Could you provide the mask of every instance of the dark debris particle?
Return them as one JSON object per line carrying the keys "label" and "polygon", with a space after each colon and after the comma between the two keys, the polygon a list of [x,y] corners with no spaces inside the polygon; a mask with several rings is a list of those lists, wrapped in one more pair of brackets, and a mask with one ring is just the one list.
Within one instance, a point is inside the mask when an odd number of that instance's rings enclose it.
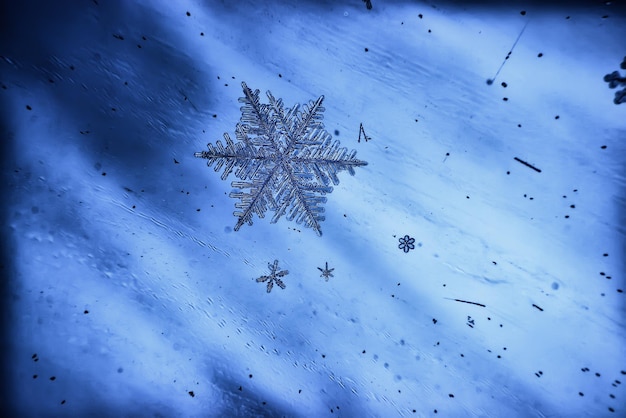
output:
{"label": "dark debris particle", "polygon": [[503,97],[503,101],[508,101],[508,98],[507,97]]}
{"label": "dark debris particle", "polygon": [[560,119],[560,116],[558,115],[556,115],[554,119],[556,120]]}
{"label": "dark debris particle", "polygon": [[368,52],[370,50],[367,48],[368,47],[364,48],[365,52]]}
{"label": "dark debris particle", "polygon": [[420,14],[417,16],[421,19],[424,17],[422,16],[424,15]]}
{"label": "dark debris particle", "polygon": [[596,371],[595,376],[600,377],[601,375],[601,374],[597,372]]}
{"label": "dark debris particle", "polygon": [[611,412],[615,412],[614,408],[610,407],[608,407],[608,410]]}
{"label": "dark debris particle", "polygon": [[520,10],[520,14],[523,16],[526,15],[526,11],[522,10],[521,12]]}
{"label": "dark debris particle", "polygon": [[451,398],[454,398],[454,396],[451,392],[448,396]]}
{"label": "dark debris particle", "polygon": [[48,379],[51,381],[55,381],[56,379],[56,377],[54,376],[52,376]]}
{"label": "dark debris particle", "polygon": [[543,55],[543,53],[540,53],[537,55],[540,59]]}
{"label": "dark debris particle", "polygon": [[239,386],[238,390],[240,391],[244,390],[242,388],[242,386]]}
{"label": "dark debris particle", "polygon": [[505,82],[502,82],[501,85],[501,86],[505,88],[509,85]]}
{"label": "dark debris particle", "polygon": [[579,396],[582,396],[580,397],[584,396],[583,392],[579,392],[579,394],[578,392]]}
{"label": "dark debris particle", "polygon": [[253,378],[253,375],[251,374],[250,373],[248,377],[250,378]]}
{"label": "dark debris particle", "polygon": [[608,147],[606,145],[602,145],[601,148],[601,149],[605,149]]}
{"label": "dark debris particle", "polygon": [[195,397],[194,391],[189,391],[188,393],[191,397]]}
{"label": "dark debris particle", "polygon": [[84,310],[84,314],[88,314],[90,312],[88,310]]}
{"label": "dark debris particle", "polygon": [[63,405],[67,402],[64,400],[63,400],[61,401],[61,405]]}
{"label": "dark debris particle", "polygon": [[201,31],[200,36],[204,36],[204,32],[202,32]]}
{"label": "dark debris particle", "polygon": [[124,40],[124,37],[121,35],[117,34],[113,34],[113,37],[119,40]]}
{"label": "dark debris particle", "polygon": [[35,379],[39,376],[36,374],[35,374],[33,375],[33,379]]}
{"label": "dark debris particle", "polygon": [[191,16],[190,12],[188,10],[186,13],[187,16]]}
{"label": "dark debris particle", "polygon": [[28,110],[32,110],[32,107],[30,105],[26,105],[26,109]]}

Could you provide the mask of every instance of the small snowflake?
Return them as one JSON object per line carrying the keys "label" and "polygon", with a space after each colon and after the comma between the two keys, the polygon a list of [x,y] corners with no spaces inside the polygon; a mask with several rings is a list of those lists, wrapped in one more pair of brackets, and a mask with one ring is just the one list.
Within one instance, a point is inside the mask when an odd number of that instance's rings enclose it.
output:
{"label": "small snowflake", "polygon": [[415,248],[414,243],[415,243],[415,239],[410,237],[409,235],[405,235],[405,236],[399,239],[399,243],[398,248],[403,250],[406,253]]}
{"label": "small snowflake", "polygon": [[335,269],[333,268],[329,269],[328,267],[328,263],[326,261],[325,266],[325,268],[323,269],[319,267],[317,268],[323,273],[319,276],[322,277],[324,277],[326,281],[328,281],[330,277],[334,277],[333,273],[331,272]]}
{"label": "small snowflake", "polygon": [[267,293],[270,293],[273,287],[274,283],[284,290],[286,286],[280,278],[285,276],[288,274],[288,270],[278,270],[278,260],[274,260],[273,264],[268,263],[268,267],[270,270],[270,275],[260,277],[255,280],[258,282],[267,282]]}

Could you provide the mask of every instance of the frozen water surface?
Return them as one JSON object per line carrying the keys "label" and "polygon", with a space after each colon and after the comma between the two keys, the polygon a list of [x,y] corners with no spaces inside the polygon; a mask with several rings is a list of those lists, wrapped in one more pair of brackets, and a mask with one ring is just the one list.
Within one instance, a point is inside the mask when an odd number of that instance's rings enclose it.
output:
{"label": "frozen water surface", "polygon": [[[3,235],[3,416],[41,417],[118,416],[459,417],[626,416],[625,173],[626,104],[618,105],[604,76],[618,70],[626,52],[626,13],[619,1],[511,6],[488,2],[373,1],[371,11],[362,0],[322,1],[108,1],[3,3],[0,72],[2,113]],[[225,181],[194,154],[227,134],[235,138],[243,83],[282,99],[286,108],[324,96],[324,129],[369,165],[338,174],[340,180],[324,205],[323,236],[285,217],[271,224],[271,214],[234,232],[233,174]],[[275,259],[286,289],[255,281],[271,274]],[[361,123],[369,140],[358,140]]]}

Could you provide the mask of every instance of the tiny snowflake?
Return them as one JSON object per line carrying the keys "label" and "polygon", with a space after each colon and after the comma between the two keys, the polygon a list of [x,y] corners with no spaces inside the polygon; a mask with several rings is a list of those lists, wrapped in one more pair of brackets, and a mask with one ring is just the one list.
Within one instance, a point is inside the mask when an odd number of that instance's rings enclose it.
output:
{"label": "tiny snowflake", "polygon": [[415,243],[415,239],[410,237],[409,235],[405,235],[405,236],[399,239],[399,243],[398,248],[403,250],[406,253],[415,248],[414,243]]}
{"label": "tiny snowflake", "polygon": [[[605,82],[609,83],[609,88],[613,89],[619,86],[626,86],[626,76],[622,76],[618,71],[615,71],[610,74],[606,74],[604,77]],[[616,91],[614,101],[615,105],[616,104],[626,103],[626,88]],[[625,56],[619,68],[626,70],[626,57]]]}
{"label": "tiny snowflake", "polygon": [[288,270],[278,270],[278,260],[274,260],[273,264],[268,262],[268,267],[270,271],[270,275],[260,277],[255,280],[258,282],[267,282],[267,293],[270,293],[273,287],[274,283],[284,290],[286,286],[280,278],[285,276],[288,274]]}
{"label": "tiny snowflake", "polygon": [[319,267],[317,268],[323,273],[319,276],[322,277],[324,277],[326,281],[328,281],[330,277],[334,277],[333,273],[331,272],[335,269],[333,268],[329,269],[328,267],[328,263],[326,261],[325,266],[325,268],[323,269]]}

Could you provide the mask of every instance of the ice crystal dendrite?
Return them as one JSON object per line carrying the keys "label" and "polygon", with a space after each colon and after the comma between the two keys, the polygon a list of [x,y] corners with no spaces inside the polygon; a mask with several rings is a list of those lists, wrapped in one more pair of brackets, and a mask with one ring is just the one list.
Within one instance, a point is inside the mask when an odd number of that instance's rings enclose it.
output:
{"label": "ice crystal dendrite", "polygon": [[330,277],[334,277],[333,273],[331,272],[335,269],[333,268],[329,269],[328,267],[328,263],[326,261],[325,266],[324,270],[320,267],[318,267],[318,271],[319,270],[322,272],[320,276],[325,278],[325,281],[328,281]]}
{"label": "ice crystal dendrite", "polygon": [[415,239],[410,237],[409,235],[405,235],[405,236],[399,239],[399,243],[398,248],[403,250],[406,253],[415,248],[414,243],[415,243]]}
{"label": "ice crystal dendrite", "polygon": [[286,289],[286,286],[280,278],[285,276],[288,274],[288,270],[279,270],[278,265],[278,260],[274,260],[273,264],[268,262],[268,267],[270,271],[269,275],[262,276],[256,279],[256,282],[267,282],[267,293],[270,293],[274,285],[274,283],[282,289]]}
{"label": "ice crystal dendrite", "polygon": [[253,91],[242,82],[244,96],[240,98],[242,116],[235,129],[237,141],[232,141],[228,134],[224,133],[225,145],[219,140],[214,144],[208,143],[208,151],[196,152],[195,157],[207,159],[207,164],[217,172],[224,168],[221,177],[223,181],[233,172],[240,181],[233,181],[232,186],[239,190],[230,193],[230,197],[240,199],[235,205],[236,210],[233,215],[237,217],[236,231],[245,223],[252,225],[253,215],[263,218],[268,208],[275,212],[270,222],[275,223],[284,215],[289,219],[314,229],[318,235],[322,235],[320,224],[325,218],[323,205],[327,200],[325,195],[331,193],[334,185],[339,185],[338,173],[345,170],[354,176],[354,167],[367,166],[367,162],[356,159],[356,151],[340,147],[339,141],[334,141],[323,125],[323,96],[303,106],[296,105],[290,109],[285,110],[281,99],[277,99],[268,91],[269,104],[262,104],[259,100],[259,90]]}

